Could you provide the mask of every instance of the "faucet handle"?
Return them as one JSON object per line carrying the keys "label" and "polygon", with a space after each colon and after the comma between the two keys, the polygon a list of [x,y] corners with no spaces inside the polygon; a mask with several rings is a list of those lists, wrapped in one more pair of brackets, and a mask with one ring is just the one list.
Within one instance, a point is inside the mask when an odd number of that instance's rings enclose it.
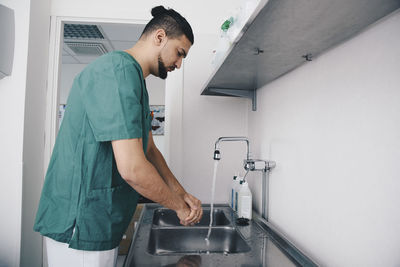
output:
{"label": "faucet handle", "polygon": [[246,171],[253,170],[254,168],[254,161],[251,159],[245,159],[244,162],[244,168]]}
{"label": "faucet handle", "polygon": [[266,171],[271,169],[275,167],[276,165],[277,164],[273,161],[268,161],[257,159],[248,159],[244,160],[244,167],[246,171],[250,170],[251,171]]}

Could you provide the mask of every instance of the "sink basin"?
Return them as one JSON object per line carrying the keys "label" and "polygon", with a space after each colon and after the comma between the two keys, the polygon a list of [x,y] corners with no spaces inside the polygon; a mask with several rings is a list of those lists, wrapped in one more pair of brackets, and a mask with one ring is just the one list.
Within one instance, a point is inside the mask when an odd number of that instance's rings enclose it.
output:
{"label": "sink basin", "polygon": [[208,228],[190,227],[182,227],[180,228],[152,228],[150,235],[147,251],[153,255],[187,254],[212,253],[238,253],[251,251],[251,249],[236,230],[234,227],[225,227],[213,228],[210,237],[209,246],[204,238],[207,236]]}
{"label": "sink basin", "polygon": [[[153,221],[153,225],[162,227],[179,226],[183,226],[179,222],[179,220],[176,214],[173,210],[160,208],[154,211]],[[213,222],[212,226],[225,226],[230,225],[230,222],[223,211],[224,210],[218,209],[213,209]],[[210,209],[203,209],[203,216],[199,223],[195,226],[209,226],[210,220]]]}
{"label": "sink basin", "polygon": [[247,252],[251,249],[238,232],[226,215],[223,209],[217,208],[213,209],[213,217],[212,230],[209,242],[208,244],[205,239],[207,235],[210,221],[210,207],[203,208],[203,216],[200,222],[194,226],[184,226],[179,223],[179,219],[174,211],[169,209],[161,208],[154,210],[148,245],[147,252],[153,255],[189,254],[210,253],[236,253]]}
{"label": "sink basin", "polygon": [[[153,203],[144,205],[140,218],[132,238],[132,242],[123,267],[166,266],[215,266],[219,267],[226,266],[250,266],[254,267],[267,266],[291,267],[296,266],[317,266],[288,241],[272,228],[257,213],[248,225],[242,226],[237,224],[237,214],[226,204],[215,204],[214,208],[223,212],[225,219],[215,219],[220,224],[227,224],[212,227],[209,246],[205,240],[209,226],[184,226],[178,225],[173,211],[169,211],[158,204]],[[203,208],[209,216],[210,205],[205,204]],[[166,218],[174,218],[172,222]]]}

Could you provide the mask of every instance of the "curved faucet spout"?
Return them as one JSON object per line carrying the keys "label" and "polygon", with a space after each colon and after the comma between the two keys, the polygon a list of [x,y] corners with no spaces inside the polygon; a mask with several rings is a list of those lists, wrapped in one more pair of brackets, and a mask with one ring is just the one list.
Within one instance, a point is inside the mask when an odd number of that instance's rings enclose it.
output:
{"label": "curved faucet spout", "polygon": [[250,158],[250,148],[249,141],[247,137],[243,137],[239,136],[240,137],[219,137],[215,143],[214,156],[214,160],[220,160],[221,156],[220,154],[219,147],[220,143],[226,141],[242,141],[247,143],[247,160],[251,159]]}

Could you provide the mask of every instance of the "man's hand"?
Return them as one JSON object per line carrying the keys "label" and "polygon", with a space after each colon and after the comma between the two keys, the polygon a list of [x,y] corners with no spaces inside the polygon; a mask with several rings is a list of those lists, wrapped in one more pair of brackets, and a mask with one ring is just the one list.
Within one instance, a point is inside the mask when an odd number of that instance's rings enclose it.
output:
{"label": "man's hand", "polygon": [[184,205],[187,207],[177,210],[176,209],[176,213],[179,219],[181,224],[186,226],[187,225],[190,223],[186,222],[186,217],[187,219],[190,214],[190,209],[186,206],[188,205]]}
{"label": "man's hand", "polygon": [[186,193],[182,195],[183,199],[187,204],[190,208],[190,214],[185,219],[186,224],[193,225],[201,220],[203,214],[203,210],[201,205],[201,201],[197,199],[197,198],[190,194],[185,192]]}

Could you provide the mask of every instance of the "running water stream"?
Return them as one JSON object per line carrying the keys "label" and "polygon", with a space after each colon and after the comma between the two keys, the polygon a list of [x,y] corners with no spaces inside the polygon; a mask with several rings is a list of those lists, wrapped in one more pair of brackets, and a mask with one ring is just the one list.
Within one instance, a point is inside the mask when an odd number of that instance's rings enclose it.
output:
{"label": "running water stream", "polygon": [[208,230],[207,236],[205,239],[208,247],[209,245],[209,240],[211,232],[213,220],[213,212],[214,198],[215,188],[217,169],[219,161],[220,160],[215,160],[214,163],[214,167],[213,178],[211,196],[211,201],[210,218],[210,222]]}

